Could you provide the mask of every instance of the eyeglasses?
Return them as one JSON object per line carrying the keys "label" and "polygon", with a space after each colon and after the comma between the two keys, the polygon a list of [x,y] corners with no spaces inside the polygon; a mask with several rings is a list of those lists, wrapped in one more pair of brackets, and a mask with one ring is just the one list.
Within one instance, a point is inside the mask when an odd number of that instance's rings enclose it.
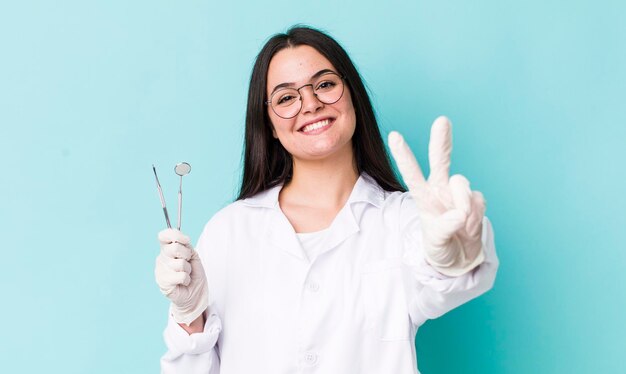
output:
{"label": "eyeglasses", "polygon": [[302,97],[300,90],[308,86],[312,88],[314,96],[322,103],[327,104],[334,104],[342,97],[344,90],[344,78],[333,72],[329,72],[322,75],[316,79],[314,83],[310,83],[297,88],[285,88],[275,91],[270,98],[265,104],[270,106],[276,115],[284,119],[289,119],[295,117],[300,111],[302,107]]}

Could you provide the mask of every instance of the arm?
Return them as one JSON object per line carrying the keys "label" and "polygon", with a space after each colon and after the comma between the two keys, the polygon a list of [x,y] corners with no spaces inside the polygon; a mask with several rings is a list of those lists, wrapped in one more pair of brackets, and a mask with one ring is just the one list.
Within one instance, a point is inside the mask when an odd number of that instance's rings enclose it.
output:
{"label": "arm", "polygon": [[155,272],[156,280],[162,292],[171,300],[168,324],[164,332],[164,339],[168,350],[161,360],[161,367],[162,373],[187,373],[218,374],[220,369],[219,357],[217,349],[217,341],[222,328],[220,319],[215,312],[216,308],[209,306],[208,282],[204,271],[205,265],[200,256],[192,247],[188,238],[177,230],[167,229],[158,234],[161,245],[161,252],[157,258]]}
{"label": "arm", "polygon": [[409,307],[413,322],[418,325],[431,318],[435,318],[488,290],[493,284],[498,265],[490,222],[485,217],[485,201],[481,193],[470,189],[469,181],[461,175],[449,176],[452,143],[451,126],[447,118],[441,116],[433,123],[429,147],[430,176],[426,180],[416,159],[400,134],[393,132],[389,135],[389,144],[391,151],[409,191],[401,206],[400,231],[405,242],[404,249],[405,264],[409,265],[412,276],[407,277],[407,290],[417,290],[417,294],[409,295]]}
{"label": "arm", "polygon": [[470,271],[458,276],[448,276],[437,271],[425,258],[422,251],[421,232],[418,221],[406,228],[404,235],[403,258],[408,271],[406,279],[406,290],[413,290],[407,293],[411,320],[414,325],[419,326],[429,319],[434,319],[490,290],[493,286],[499,265],[499,261],[495,250],[494,233],[490,222],[486,216],[483,222],[483,228],[481,239],[484,256],[483,262]]}

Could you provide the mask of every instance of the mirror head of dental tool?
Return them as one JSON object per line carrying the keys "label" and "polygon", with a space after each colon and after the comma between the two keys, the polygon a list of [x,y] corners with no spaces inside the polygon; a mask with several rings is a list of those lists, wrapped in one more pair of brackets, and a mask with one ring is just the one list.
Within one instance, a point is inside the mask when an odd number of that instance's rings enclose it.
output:
{"label": "mirror head of dental tool", "polygon": [[191,169],[191,167],[189,163],[185,162],[181,162],[176,165],[174,169],[175,173],[181,177],[190,173]]}

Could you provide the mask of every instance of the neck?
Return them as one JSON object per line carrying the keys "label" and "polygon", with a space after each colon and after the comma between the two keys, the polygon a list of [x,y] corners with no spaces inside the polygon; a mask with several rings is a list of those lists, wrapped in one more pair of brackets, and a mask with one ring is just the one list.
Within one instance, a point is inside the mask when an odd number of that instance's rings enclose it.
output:
{"label": "neck", "polygon": [[348,199],[359,176],[351,147],[347,147],[347,152],[340,152],[332,157],[322,160],[304,160],[294,159],[292,180],[281,190],[280,201],[298,202],[299,205],[305,205],[326,208],[342,207]]}

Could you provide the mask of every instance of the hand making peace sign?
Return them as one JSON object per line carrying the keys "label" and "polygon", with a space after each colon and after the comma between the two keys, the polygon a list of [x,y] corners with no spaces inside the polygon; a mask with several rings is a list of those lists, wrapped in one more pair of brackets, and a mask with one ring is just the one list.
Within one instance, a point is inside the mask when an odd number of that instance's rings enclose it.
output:
{"label": "hand making peace sign", "polygon": [[450,159],[452,144],[451,124],[447,118],[442,116],[436,119],[432,125],[429,146],[430,175],[426,180],[415,157],[401,135],[394,131],[389,134],[389,146],[403,179],[419,209],[425,255],[428,262],[443,275],[456,276],[463,274],[474,268],[484,260],[481,241],[482,225],[485,209],[485,200],[479,191],[471,191],[469,181],[460,174],[449,177]]}

